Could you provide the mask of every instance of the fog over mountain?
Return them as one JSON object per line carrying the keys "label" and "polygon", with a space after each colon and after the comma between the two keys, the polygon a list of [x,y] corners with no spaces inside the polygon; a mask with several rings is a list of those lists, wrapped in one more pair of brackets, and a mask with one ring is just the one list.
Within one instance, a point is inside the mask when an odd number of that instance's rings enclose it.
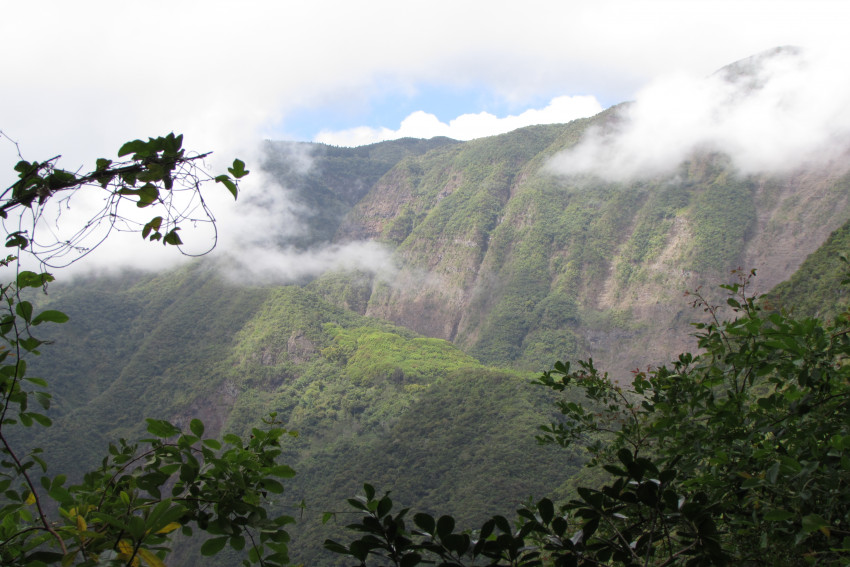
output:
{"label": "fog over mountain", "polygon": [[[844,2],[753,1],[744,3],[700,0],[680,4],[657,0],[638,3],[608,0],[591,3],[532,2],[519,9],[509,3],[433,2],[407,26],[393,3],[377,0],[354,7],[350,3],[288,4],[260,1],[237,7],[224,1],[172,6],[164,13],[95,0],[76,3],[42,0],[9,4],[0,39],[6,56],[0,65],[10,84],[3,90],[1,129],[20,143],[23,156],[30,160],[62,155],[61,166],[74,171],[114,152],[126,140],[175,132],[185,134],[188,148],[213,152],[208,165],[218,171],[239,156],[256,174],[245,181],[245,203],[252,192],[270,199],[259,173],[259,139],[321,141],[331,144],[364,143],[366,139],[343,138],[341,132],[368,132],[368,142],[399,136],[477,138],[532,124],[561,123],[628,100],[650,99],[620,143],[623,168],[609,168],[610,155],[589,145],[571,166],[617,175],[661,167],[692,144],[727,145],[751,167],[790,163],[784,158],[810,146],[822,147],[819,127],[829,128],[830,109],[846,95],[847,42],[843,27],[850,11]],[[813,59],[833,62],[809,65],[824,72],[794,71],[810,80],[813,89],[801,92],[784,127],[768,108],[753,139],[772,141],[762,154],[730,127],[713,125],[711,105],[694,114],[679,109],[710,95],[691,78],[701,79],[728,62],[777,45],[803,45]],[[124,266],[144,269],[172,267],[177,259],[132,237],[113,240],[85,263],[88,269],[108,271]],[[649,144],[641,134],[659,125],[651,106],[669,109],[678,123],[707,129],[693,141],[674,131]],[[240,220],[264,209],[239,202],[236,207],[252,210],[226,222],[234,206],[226,193],[212,189],[209,198],[214,214],[222,220],[222,239],[245,224]],[[272,209],[288,229],[298,232],[299,215],[315,213],[287,204],[285,187],[273,198]],[[773,136],[795,126],[809,106],[813,132]],[[201,229],[191,253],[205,249],[212,237]],[[17,156],[5,152],[5,187]],[[752,102],[753,112],[738,112],[753,121],[766,106]],[[38,21],[40,34],[15,23]],[[257,219],[258,226],[282,230],[275,223]],[[723,124],[733,123],[733,112],[724,110]],[[780,99],[785,91],[771,87],[768,91]],[[773,148],[783,138],[790,139],[786,148]]]}
{"label": "fog over mountain", "polygon": [[616,121],[589,131],[578,146],[553,158],[550,164],[553,171],[563,174],[590,173],[606,179],[620,181],[670,172],[695,152],[719,152],[729,156],[741,173],[787,173],[799,167],[824,165],[845,157],[850,140],[850,79],[842,70],[845,65],[843,54],[803,50],[789,47],[764,52],[729,66],[707,77],[680,74],[657,81],[640,90],[635,100],[620,110]]}
{"label": "fog over mountain", "polygon": [[[841,157],[848,150],[846,113],[837,96],[845,87],[836,70],[805,50],[783,48],[742,60],[706,77],[671,79],[647,88],[634,100],[568,123],[536,125],[473,140],[403,138],[354,147],[267,140],[251,150],[251,174],[235,207],[224,189],[213,199],[221,238],[215,254],[159,273],[80,278],[68,285],[53,285],[38,305],[70,312],[71,322],[51,336],[51,355],[33,360],[33,371],[51,378],[57,402],[50,411],[56,425],[37,441],[74,474],[83,465],[95,466],[105,442],[120,436],[141,437],[144,416],[183,424],[200,416],[211,434],[248,431],[269,411],[301,435],[287,443],[284,458],[298,472],[277,504],[290,511],[303,499],[307,507],[293,530],[293,559],[312,565],[333,565],[319,547],[340,526],[322,523],[320,511],[334,510],[366,480],[393,491],[393,498],[414,508],[455,514],[465,523],[511,508],[546,489],[564,498],[582,463],[577,452],[538,448],[532,436],[551,416],[551,400],[528,382],[556,361],[591,358],[616,381],[625,382],[636,367],[661,364],[692,346],[691,323],[706,315],[682,295],[702,285],[707,297],[738,268],[758,270],[755,288],[766,292],[785,281],[785,292],[814,298],[805,308],[832,313],[847,302],[833,291],[842,275],[834,250],[845,250],[850,216],[850,176]],[[182,565],[201,564],[195,549],[185,548]]]}

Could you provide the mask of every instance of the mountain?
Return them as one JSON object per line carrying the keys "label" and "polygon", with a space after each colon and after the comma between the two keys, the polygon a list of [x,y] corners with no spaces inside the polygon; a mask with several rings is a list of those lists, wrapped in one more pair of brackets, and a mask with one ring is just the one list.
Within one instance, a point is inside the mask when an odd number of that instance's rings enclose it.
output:
{"label": "mountain", "polygon": [[287,189],[287,194],[293,206],[311,212],[301,218],[301,231],[281,244],[303,248],[332,239],[338,226],[353,205],[357,203],[383,175],[405,157],[423,154],[433,149],[460,142],[443,137],[437,137],[427,140],[407,138],[352,148],[343,148],[320,144],[274,141],[265,141],[262,168],[274,177],[279,184]]}
{"label": "mountain", "polygon": [[618,107],[596,117],[567,124],[531,127],[504,135],[446,147],[402,161],[386,174],[353,208],[336,234],[336,240],[377,239],[394,248],[402,268],[391,283],[376,280],[365,290],[360,276],[348,289],[359,289],[362,312],[456,344],[485,363],[539,370],[557,358],[592,356],[606,368],[622,373],[648,360],[661,361],[684,349],[690,313],[682,292],[723,281],[733,268],[758,269],[758,287],[765,291],[791,276],[806,257],[849,218],[847,167],[842,163],[799,170],[784,176],[739,174],[723,154],[696,154],[668,175],[622,183],[556,177],[546,168],[548,158],[575,145],[587,129],[617,118]]}
{"label": "mountain", "polygon": [[[558,125],[536,126],[470,142],[407,139],[354,148],[268,141],[263,167],[308,214],[298,235],[282,244],[308,252],[317,245],[367,240],[381,242],[394,254],[398,270],[390,276],[337,271],[297,285],[237,285],[217,273],[214,256],[163,274],[83,279],[51,287],[38,304],[67,312],[72,322],[49,332],[53,343],[30,366],[51,382],[55,427],[27,440],[45,448],[56,470],[77,471],[95,465],[110,439],[143,436],[143,417],[165,418],[181,425],[200,416],[211,433],[247,430],[272,411],[299,435],[289,441],[284,459],[298,471],[279,504],[301,519],[294,531],[293,557],[309,564],[322,564],[320,542],[346,521],[321,525],[322,512],[338,510],[363,481],[392,492],[395,501],[426,511],[448,513],[471,523],[538,495],[566,490],[582,462],[577,454],[534,444],[535,427],[552,419],[551,397],[527,383],[555,361],[593,356],[596,365],[621,378],[638,365],[657,364],[692,346],[689,323],[703,315],[691,309],[683,293],[702,285],[707,291],[728,279],[731,268],[758,269],[758,288],[810,312],[833,315],[844,306],[832,295],[844,272],[835,255],[847,247],[849,178],[843,162],[804,166],[783,175],[741,174],[730,157],[715,151],[694,151],[672,171],[627,181],[606,181],[588,174],[567,176],[554,172],[551,159],[576,146],[589,132],[610,129],[625,118],[623,104],[594,117]],[[184,548],[184,565],[193,565],[193,547]]]}
{"label": "mountain", "polygon": [[[197,416],[211,433],[248,431],[272,411],[283,417],[288,428],[300,432],[285,445],[284,461],[298,471],[280,504],[302,519],[291,532],[300,543],[292,556],[315,565],[324,539],[340,529],[345,520],[324,527],[320,521],[324,511],[334,511],[366,481],[382,486],[430,511],[453,509],[461,520],[475,522],[567,481],[582,465],[578,453],[538,447],[533,437],[536,426],[552,420],[551,398],[542,389],[529,386],[531,374],[486,367],[447,341],[424,337],[412,331],[335,306],[301,286],[249,288],[224,282],[206,263],[199,262],[167,274],[86,281],[53,289],[46,303],[67,312],[73,321],[42,336],[55,341],[45,355],[33,361],[37,374],[50,377],[57,403],[50,411],[56,425],[25,441],[45,448],[54,470],[79,471],[96,467],[110,440],[144,438],[144,417],[166,419],[181,427]],[[197,546],[184,548],[182,565],[197,565]]]}

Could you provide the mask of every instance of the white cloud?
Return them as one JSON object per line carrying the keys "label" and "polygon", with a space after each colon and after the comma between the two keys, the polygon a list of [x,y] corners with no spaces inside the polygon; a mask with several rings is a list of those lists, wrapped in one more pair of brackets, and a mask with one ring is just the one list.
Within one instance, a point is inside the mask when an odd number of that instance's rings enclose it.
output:
{"label": "white cloud", "polygon": [[707,78],[681,74],[657,80],[639,92],[634,103],[620,110],[620,119],[609,125],[589,131],[578,146],[553,158],[550,165],[554,171],[564,174],[589,173],[614,180],[659,174],[671,170],[698,149],[727,153],[742,172],[787,172],[807,163],[824,163],[840,158],[850,147],[850,77],[846,72],[850,59],[843,51],[807,51],[785,50],[779,53],[751,59],[743,74],[732,77],[720,72]]}
{"label": "white cloud", "polygon": [[265,247],[252,247],[233,253],[229,252],[217,255],[217,264],[226,276],[234,282],[251,284],[286,283],[317,276],[328,271],[339,270],[356,270],[373,274],[379,278],[389,280],[397,272],[390,250],[377,242],[352,242],[343,244],[329,244],[305,251],[273,246]]}
{"label": "white cloud", "polygon": [[[241,181],[238,200],[234,204],[231,194],[221,185],[209,183],[203,187],[206,203],[216,216],[215,224],[184,222],[180,234],[185,244],[180,248],[187,254],[205,253],[215,244],[214,263],[231,281],[252,284],[293,282],[317,276],[329,270],[356,270],[372,274],[380,278],[391,278],[395,271],[390,250],[378,243],[357,241],[340,244],[321,244],[306,250],[298,250],[285,244],[287,239],[301,235],[304,229],[303,219],[313,214],[293,199],[291,189],[281,185],[270,175],[257,167]],[[82,262],[70,264],[61,271],[64,280],[82,274],[115,274],[125,269],[160,270],[174,267],[187,259],[171,247],[141,239],[138,229],[133,233],[114,233]],[[102,199],[99,189],[92,192],[75,195],[57,223],[55,212],[47,215],[41,225],[45,241],[54,235],[60,241],[68,234],[81,229],[97,208]],[[268,144],[257,144],[243,153],[250,163],[260,164],[267,159],[266,151],[272,151],[278,165],[285,164],[295,174],[306,175],[313,167],[313,160],[305,145],[276,143],[271,150]],[[130,202],[124,212],[146,222],[154,214],[148,209],[137,210]],[[85,241],[89,246],[100,240],[109,228],[105,224]],[[67,258],[54,258],[56,266],[75,256],[73,252]]]}
{"label": "white cloud", "polygon": [[[251,151],[258,139],[282,137],[289,119],[304,109],[335,105],[356,112],[363,102],[373,100],[380,91],[430,85],[491,92],[494,99],[522,108],[557,95],[593,94],[604,106],[628,99],[653,78],[686,69],[701,77],[730,61],[781,44],[824,45],[845,48],[846,23],[850,18],[850,2],[695,0],[691,2],[598,0],[593,2],[553,2],[548,0],[451,2],[442,0],[410,5],[393,1],[235,2],[219,0],[173,2],[154,0],[140,5],[109,0],[20,0],[6,3],[0,25],[0,75],[5,79],[0,94],[0,128],[18,141],[27,160],[63,155],[62,165],[73,170],[100,157],[112,157],[123,141],[175,131],[185,134],[188,148],[217,151],[209,165],[218,172],[235,157],[242,157],[256,173]],[[142,238],[130,234],[127,239],[111,238],[107,249],[84,264],[106,266],[170,264],[175,255],[159,256],[160,247],[137,248]],[[420,128],[457,128],[456,137],[474,136],[499,118],[474,114],[446,125],[422,115]],[[233,206],[222,187],[212,187],[215,214],[223,218]],[[283,209],[280,223],[298,224],[298,210]],[[13,161],[2,162],[0,181],[7,188]]]}
{"label": "white cloud", "polygon": [[421,138],[431,138],[437,136],[444,136],[459,140],[466,140],[505,133],[526,126],[538,124],[565,123],[576,119],[594,115],[604,109],[594,96],[556,96],[544,109],[529,109],[520,114],[501,118],[486,112],[475,114],[464,114],[452,120],[447,124],[440,121],[435,115],[422,111],[416,111],[404,119],[398,129],[362,127],[339,131],[321,131],[316,137],[315,141],[338,146],[356,146],[406,137]]}

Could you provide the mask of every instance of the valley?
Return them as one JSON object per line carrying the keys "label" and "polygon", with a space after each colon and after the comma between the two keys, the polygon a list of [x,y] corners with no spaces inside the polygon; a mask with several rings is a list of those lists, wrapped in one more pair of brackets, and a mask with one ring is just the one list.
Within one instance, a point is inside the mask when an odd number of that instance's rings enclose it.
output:
{"label": "valley", "polygon": [[[701,287],[709,298],[734,268],[757,269],[756,288],[813,314],[836,314],[840,306],[828,304],[842,272],[835,254],[846,249],[850,187],[846,161],[800,167],[789,174],[741,173],[722,152],[696,152],[671,172],[624,181],[560,174],[551,159],[575,147],[588,132],[617,121],[623,104],[586,120],[530,127],[473,141],[403,139],[354,148],[279,142],[266,142],[264,167],[288,198],[311,212],[297,236],[277,244],[307,253],[319,246],[371,241],[391,251],[395,271],[335,271],[313,278],[267,284],[236,283],[221,272],[215,253],[166,273],[87,278],[52,285],[39,305],[69,313],[72,322],[44,337],[55,342],[31,364],[34,373],[49,377],[56,402],[50,412],[56,426],[28,442],[46,448],[57,469],[80,471],[96,465],[110,439],[143,437],[144,417],[166,419],[181,427],[200,417],[211,433],[245,433],[271,412],[299,436],[288,439],[283,457],[298,472],[276,504],[299,520],[293,530],[292,561],[313,565],[339,562],[321,550],[321,541],[341,533],[344,503],[365,481],[392,492],[395,500],[432,513],[447,512],[470,525],[541,495],[566,498],[585,458],[576,450],[536,445],[537,427],[554,419],[553,394],[529,383],[556,362],[590,358],[617,381],[627,383],[634,369],[661,364],[694,347],[691,323],[706,316],[691,307],[684,293]],[[182,565],[205,565],[193,543],[178,552]],[[335,513],[333,522],[322,523],[325,512]]]}

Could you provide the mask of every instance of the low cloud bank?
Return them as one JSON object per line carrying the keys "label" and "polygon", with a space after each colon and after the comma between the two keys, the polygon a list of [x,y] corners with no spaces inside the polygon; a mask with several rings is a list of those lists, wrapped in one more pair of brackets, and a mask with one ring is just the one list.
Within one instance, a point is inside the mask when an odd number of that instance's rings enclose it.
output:
{"label": "low cloud bank", "polygon": [[[268,172],[255,168],[242,184],[242,192],[236,205],[216,207],[224,212],[219,221],[219,246],[215,253],[216,264],[228,278],[234,281],[254,284],[283,283],[311,278],[332,270],[357,270],[388,278],[394,271],[390,250],[378,243],[361,241],[338,244],[322,243],[305,250],[297,249],[286,243],[293,238],[303,235],[306,228],[304,220],[315,212],[294,201],[291,189],[280,185]],[[276,167],[282,167],[300,175],[305,175],[313,169],[314,162],[305,144],[276,143],[270,151],[268,144],[258,147],[252,160],[255,164],[266,163],[272,158]]]}
{"label": "low cloud bank", "polygon": [[389,279],[396,271],[390,252],[386,247],[374,242],[361,241],[342,244],[330,244],[303,251],[287,247],[283,248],[275,247],[264,248],[253,247],[237,252],[230,251],[217,256],[216,265],[228,279],[234,282],[253,285],[260,284],[295,282],[315,277],[329,271],[344,270],[353,270],[369,273],[383,279]]}
{"label": "low cloud bank", "polygon": [[[307,230],[305,220],[315,213],[295,200],[291,189],[282,185],[259,166],[269,160],[269,144],[256,144],[221,152],[222,155],[243,157],[251,173],[240,182],[240,192],[236,203],[224,186],[210,181],[201,187],[205,203],[214,216],[214,222],[185,222],[181,224],[182,256],[174,247],[144,240],[140,234],[141,225],[159,212],[148,208],[139,210],[130,202],[125,203],[125,212],[136,216],[141,224],[118,226],[132,230],[128,232],[110,231],[107,219],[66,256],[54,259],[54,266],[62,266],[61,275],[64,281],[80,275],[113,276],[127,270],[156,271],[173,268],[194,256],[209,253],[209,259],[230,281],[254,285],[303,281],[331,270],[356,270],[384,278],[390,278],[395,270],[390,250],[374,242],[352,242],[344,244],[322,243],[308,249],[296,249],[287,243]],[[38,228],[44,239],[63,243],[65,234],[72,234],[84,227],[101,204],[103,195],[85,190],[44,216]],[[274,165],[285,169],[296,175],[307,175],[315,165],[305,144],[276,143],[273,150]],[[196,195],[188,191],[177,195],[176,209],[187,210],[197,204]],[[212,160],[204,167],[211,172],[223,172],[227,164]],[[87,249],[96,246],[96,250],[79,262],[73,262]],[[36,269],[37,265],[29,255],[25,255],[28,269]]]}
{"label": "low cloud bank", "polygon": [[783,48],[761,54],[728,67],[706,78],[679,74],[656,81],[639,92],[634,102],[617,110],[619,114],[605,125],[591,129],[577,146],[554,157],[549,164],[551,171],[561,175],[592,174],[608,180],[619,181],[668,173],[697,150],[727,153],[742,173],[772,172],[777,173],[789,172],[804,165],[824,164],[842,157],[850,146],[850,76],[846,71],[850,58],[843,52],[807,52],[794,48]]}
{"label": "low cloud bank", "polygon": [[505,133],[526,126],[540,124],[563,123],[597,114],[604,109],[594,96],[562,96],[552,99],[545,108],[527,110],[518,115],[513,115],[501,118],[486,112],[474,114],[464,114],[446,123],[440,121],[435,115],[421,111],[416,111],[403,120],[398,129],[361,127],[338,131],[323,130],[316,136],[315,141],[338,146],[357,146],[406,137],[421,138],[431,138],[437,136],[444,136],[459,140],[467,140]]}

